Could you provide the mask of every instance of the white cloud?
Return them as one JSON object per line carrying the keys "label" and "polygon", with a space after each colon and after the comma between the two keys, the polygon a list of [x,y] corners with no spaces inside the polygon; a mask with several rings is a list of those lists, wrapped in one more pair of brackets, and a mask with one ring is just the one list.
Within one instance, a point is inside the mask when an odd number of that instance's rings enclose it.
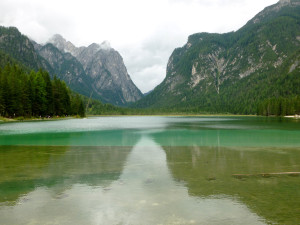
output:
{"label": "white cloud", "polygon": [[38,42],[42,43],[46,41],[54,34],[58,33],[78,46],[87,45],[94,42],[101,43],[105,40],[109,41],[113,47],[121,53],[132,79],[143,92],[151,90],[164,79],[167,61],[174,48],[182,46],[186,41],[189,34],[200,32],[214,32],[223,33],[238,29],[266,6],[276,3],[277,0],[160,0],[73,0],[0,0],[0,24],[6,26],[15,26],[23,33],[29,36]]}
{"label": "white cloud", "polygon": [[[159,76],[155,76],[155,74],[165,74],[165,66],[158,64],[154,64],[156,65],[151,65],[147,67],[142,68],[139,70],[137,70],[135,74],[136,74],[135,84],[142,90],[147,90],[143,92],[145,93],[148,92],[161,83],[161,79]],[[150,89],[148,88],[151,87]]]}

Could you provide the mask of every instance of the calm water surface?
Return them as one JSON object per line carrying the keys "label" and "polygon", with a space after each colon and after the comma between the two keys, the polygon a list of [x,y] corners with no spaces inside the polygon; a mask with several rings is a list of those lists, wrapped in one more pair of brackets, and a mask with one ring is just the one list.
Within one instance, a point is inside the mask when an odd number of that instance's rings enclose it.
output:
{"label": "calm water surface", "polygon": [[8,123],[0,124],[0,224],[89,224],[93,225],[112,224],[144,225],[153,224],[300,224],[300,175],[275,175],[271,173],[292,172],[300,172],[300,120],[247,117],[91,117],[93,118],[55,121]]}

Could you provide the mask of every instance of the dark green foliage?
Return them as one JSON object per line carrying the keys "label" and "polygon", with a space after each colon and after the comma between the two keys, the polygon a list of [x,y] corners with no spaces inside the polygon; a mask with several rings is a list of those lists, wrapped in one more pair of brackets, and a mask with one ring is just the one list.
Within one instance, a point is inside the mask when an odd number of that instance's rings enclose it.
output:
{"label": "dark green foliage", "polygon": [[270,98],[265,100],[258,105],[257,113],[258,115],[269,116],[279,116],[300,114],[300,96],[294,96],[296,97],[285,98],[279,97],[281,98]]}
{"label": "dark green foliage", "polygon": [[101,102],[97,100],[91,99],[86,98],[88,97],[84,97],[84,105],[85,105],[87,110],[87,114],[92,115],[120,115],[131,114],[127,112],[130,109],[115,106],[111,104],[105,103],[107,104],[104,104]]}
{"label": "dark green foliage", "polygon": [[80,96],[83,100],[85,108],[86,106],[86,111],[88,115],[160,115],[173,113],[174,114],[178,114],[178,111],[162,108],[164,109],[146,109],[128,108],[115,106],[111,104],[105,103],[104,105],[103,103],[99,101],[94,99],[90,99],[84,96]]}
{"label": "dark green foliage", "polygon": [[16,64],[12,65],[8,64],[2,69],[0,69],[0,116],[9,117],[42,117],[59,116],[78,115],[83,117],[85,113],[82,100],[79,97],[71,98],[70,90],[67,87],[64,82],[55,78],[51,82],[48,72],[40,70],[37,72],[31,71],[29,74]]}
{"label": "dark green foliage", "polygon": [[85,115],[85,110],[84,106],[83,101],[80,96],[79,94],[74,94],[76,95],[72,95],[71,98],[72,105],[71,106],[72,110],[72,114],[77,115],[81,116],[79,117],[84,117]]}
{"label": "dark green foliage", "polygon": [[[0,50],[0,68],[4,68],[7,64],[12,64],[10,65],[17,64],[18,64],[18,62],[8,54],[7,54],[4,52]],[[26,70],[26,67],[22,67],[22,65],[19,65],[23,68],[22,69]]]}
{"label": "dark green foliage", "polygon": [[71,113],[70,96],[68,92],[67,88],[64,82],[61,81],[55,77],[54,76],[53,85],[52,83],[53,97],[54,111],[56,115],[70,115]]}

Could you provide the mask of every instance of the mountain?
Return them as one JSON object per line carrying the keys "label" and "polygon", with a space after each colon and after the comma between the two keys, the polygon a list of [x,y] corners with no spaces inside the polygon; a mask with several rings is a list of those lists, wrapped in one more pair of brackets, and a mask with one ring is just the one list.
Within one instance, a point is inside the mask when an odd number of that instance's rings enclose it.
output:
{"label": "mountain", "polygon": [[46,60],[41,57],[35,50],[33,45],[30,40],[26,36],[21,34],[16,27],[11,27],[7,28],[0,25],[0,51],[8,56],[13,59],[19,62],[25,66],[31,69],[37,70],[40,68],[44,68],[51,73],[53,72],[51,67]]}
{"label": "mountain", "polygon": [[[85,73],[81,63],[69,53],[63,53],[51,44],[47,44],[44,46],[38,44],[19,32],[17,28],[13,27],[5,28],[7,27],[0,27],[0,51],[1,55],[0,66],[4,67],[7,63],[23,65],[25,70],[33,70],[37,71],[41,68],[47,70],[53,78],[55,74],[60,79],[64,80],[71,89],[83,95],[90,96],[90,87],[89,85],[92,81]],[[95,94],[96,99],[101,99],[101,96]]]}
{"label": "mountain", "polygon": [[86,47],[76,48],[71,42],[67,41],[60,35],[54,35],[48,42],[52,44],[64,54],[70,54],[78,60],[82,66],[86,75],[89,77],[90,81],[88,82],[89,90],[92,90],[94,96],[100,96],[103,101],[122,106],[136,101],[142,98],[142,94],[132,81],[128,73],[121,56],[117,51],[110,47],[109,42],[103,42],[101,45],[94,43]]}
{"label": "mountain", "polygon": [[40,45],[19,32],[17,28],[11,27],[8,28],[0,26],[0,46],[1,64],[5,65],[9,61],[15,61],[29,69],[37,70],[42,68],[48,71],[53,78],[55,74],[60,79],[64,80],[71,89],[81,94],[92,97],[106,103],[111,103],[115,105],[123,106],[138,100],[143,96],[139,89],[135,86],[128,74],[122,58],[117,51],[110,47],[109,43],[105,42],[100,45],[96,44],[91,44],[90,46],[77,48],[71,42],[67,42],[62,36],[56,35],[52,38],[44,45]]}
{"label": "mountain", "polygon": [[168,61],[166,77],[162,83],[154,89],[155,90],[134,105],[137,107],[143,107],[181,109],[194,111],[223,112],[250,114],[255,114],[260,103],[269,98],[288,98],[300,95],[300,0],[281,0],[276,4],[266,8],[252,19],[238,31],[223,34],[199,33],[189,36],[187,44],[174,50]]}
{"label": "mountain", "polygon": [[144,92],[144,96],[146,96],[150,94],[153,90],[153,89],[149,91],[145,93]]}
{"label": "mountain", "polygon": [[[52,74],[57,76],[59,79],[64,80],[69,87],[73,90],[81,94],[88,96],[90,95],[90,88],[89,84],[92,82],[89,76],[87,76],[80,62],[73,56],[69,53],[62,52],[56,47],[49,43],[43,46],[36,43],[32,41],[36,50],[39,55],[43,57],[51,67],[53,71]],[[101,96],[94,95],[94,97],[101,100]]]}
{"label": "mountain", "polygon": [[41,68],[47,69],[49,72],[54,73],[52,66],[42,57],[36,51],[33,43],[25,36],[20,33],[16,28],[12,27],[7,28],[0,26],[0,116],[13,118],[20,117],[45,117],[54,116],[77,115],[84,116],[85,112],[82,100],[78,94],[70,92],[66,84],[59,79],[50,80],[50,74]]}

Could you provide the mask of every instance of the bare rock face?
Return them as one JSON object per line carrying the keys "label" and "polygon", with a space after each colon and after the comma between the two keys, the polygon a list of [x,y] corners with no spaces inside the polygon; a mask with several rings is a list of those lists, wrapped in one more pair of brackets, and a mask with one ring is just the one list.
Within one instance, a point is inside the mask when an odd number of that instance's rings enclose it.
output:
{"label": "bare rock face", "polygon": [[50,64],[54,71],[52,75],[55,75],[62,80],[64,80],[71,89],[84,95],[89,95],[90,92],[89,89],[90,78],[87,76],[80,62],[73,56],[69,53],[65,53],[61,51],[50,43],[43,46],[36,44],[34,45],[36,50],[39,54],[41,56]]}
{"label": "bare rock face", "polygon": [[65,53],[70,53],[80,62],[86,74],[90,77],[91,81],[89,85],[90,87],[90,92],[93,92],[93,96],[99,95],[103,101],[122,106],[138,100],[143,96],[139,89],[135,85],[132,81],[128,73],[120,54],[110,46],[109,42],[105,41],[101,45],[94,43],[86,47],[76,48],[71,42],[67,41],[60,35],[55,35],[48,41],[51,43],[61,51]]}
{"label": "bare rock face", "polygon": [[[110,96],[114,96],[119,98],[115,100],[117,105],[123,105],[130,102],[134,102],[140,99],[142,95],[140,91],[136,88],[127,72],[125,65],[121,56],[118,52],[111,48],[109,48],[106,44],[104,49],[102,45],[92,44],[87,48],[82,51],[77,57],[82,64],[86,72],[93,80],[93,86],[97,93],[101,94],[101,92],[107,93],[109,101]],[[103,96],[105,99],[106,97],[104,94]]]}
{"label": "bare rock face", "polygon": [[74,57],[77,54],[78,50],[71,42],[65,40],[61,35],[57,34],[56,34],[47,42],[51,43],[57,48],[61,51],[65,53],[71,53]]}

